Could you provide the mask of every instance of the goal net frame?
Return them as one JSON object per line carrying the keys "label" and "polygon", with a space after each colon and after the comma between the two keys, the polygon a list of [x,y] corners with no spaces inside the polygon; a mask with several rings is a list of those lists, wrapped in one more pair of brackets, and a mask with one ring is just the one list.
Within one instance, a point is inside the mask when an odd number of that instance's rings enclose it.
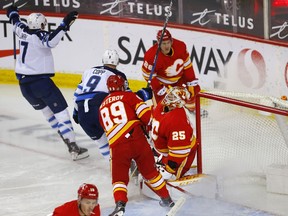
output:
{"label": "goal net frame", "polygon": [[[281,103],[285,103],[284,108],[285,106],[285,109],[269,106],[271,105],[264,105],[246,101],[233,98],[229,97],[229,94],[225,95],[225,93],[221,95],[216,93],[214,95],[212,90],[210,94],[210,92],[201,92],[196,95],[195,108],[195,117],[196,135],[198,144],[197,155],[197,172],[200,174],[204,173],[203,172],[202,155],[202,149],[201,118],[202,120],[201,113],[201,105],[200,100],[203,99],[208,99],[217,101],[222,103],[226,103],[238,106],[240,106],[264,112],[268,112],[273,114],[285,116],[287,117],[288,115],[288,105],[286,108],[287,102],[287,101],[284,102],[283,100],[274,98],[277,101],[275,102],[272,97],[268,99],[272,100],[272,105],[274,101],[275,104]],[[246,97],[252,97],[255,95],[251,94],[248,94],[242,93],[248,96]],[[287,145],[287,140],[285,140],[285,141]],[[208,111],[208,115],[209,117],[209,113]],[[263,97],[265,96],[260,96]]]}

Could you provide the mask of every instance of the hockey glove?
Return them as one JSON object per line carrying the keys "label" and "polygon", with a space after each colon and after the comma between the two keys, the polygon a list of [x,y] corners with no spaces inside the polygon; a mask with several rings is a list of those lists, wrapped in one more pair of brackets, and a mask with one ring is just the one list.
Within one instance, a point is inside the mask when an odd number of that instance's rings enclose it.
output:
{"label": "hockey glove", "polygon": [[137,91],[136,94],[144,101],[148,101],[146,100],[152,99],[152,90],[149,86],[148,88],[143,88]]}
{"label": "hockey glove", "polygon": [[191,112],[193,112],[195,109],[195,97],[191,97],[190,99],[186,100],[186,102],[185,107]]}
{"label": "hockey glove", "polygon": [[13,24],[11,21],[15,18],[18,18],[19,20],[19,12],[17,6],[11,5],[13,6],[8,7],[7,12],[6,14],[9,19],[9,22]]}
{"label": "hockey glove", "polygon": [[73,115],[73,119],[76,124],[79,124],[78,113],[79,112],[75,109],[74,108]]}
{"label": "hockey glove", "polygon": [[157,95],[160,96],[162,96],[166,94],[168,90],[169,89],[165,86],[164,86],[159,90],[157,91]]}
{"label": "hockey glove", "polygon": [[[159,172],[165,180],[175,180],[176,176],[172,173],[176,173],[175,172],[172,168],[171,169],[167,163],[169,159],[161,154],[158,156],[157,157],[158,153],[154,150],[155,151],[154,156],[154,160],[155,160],[156,167]],[[157,155],[155,155],[156,152]]]}
{"label": "hockey glove", "polygon": [[176,176],[172,173],[168,171],[167,166],[169,165],[164,166],[166,167],[162,166],[159,166],[157,167],[159,171],[160,174],[162,175],[163,179],[172,181],[175,180],[176,180]]}
{"label": "hockey glove", "polygon": [[64,18],[60,25],[60,26],[64,27],[65,32],[66,31],[69,31],[70,29],[70,27],[78,17],[78,13],[77,11],[73,11],[69,13],[68,13]]}

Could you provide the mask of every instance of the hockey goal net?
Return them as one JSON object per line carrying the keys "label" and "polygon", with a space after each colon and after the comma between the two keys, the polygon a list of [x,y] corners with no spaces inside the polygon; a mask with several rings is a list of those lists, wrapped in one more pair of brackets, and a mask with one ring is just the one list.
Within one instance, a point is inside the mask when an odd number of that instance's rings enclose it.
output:
{"label": "hockey goal net", "polygon": [[[241,93],[218,91],[210,91],[203,93],[199,93],[196,104],[196,128],[197,138],[199,142],[198,156],[197,160],[198,172],[217,174],[225,172],[229,172],[237,175],[241,175],[251,173],[263,175],[270,164],[279,164],[288,165],[288,101],[271,97],[266,97],[257,95]],[[200,116],[200,109],[208,111],[208,117]]]}

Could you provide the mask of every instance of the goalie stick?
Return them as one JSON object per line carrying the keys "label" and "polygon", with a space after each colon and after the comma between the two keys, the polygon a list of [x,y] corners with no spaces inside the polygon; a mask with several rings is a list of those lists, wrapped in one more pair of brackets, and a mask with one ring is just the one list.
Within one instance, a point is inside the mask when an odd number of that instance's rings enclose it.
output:
{"label": "goalie stick", "polygon": [[[196,195],[186,190],[181,187],[180,186],[183,185],[188,185],[197,182],[199,182],[201,178],[206,176],[206,174],[195,174],[193,175],[185,176],[177,180],[183,183],[176,185],[174,183],[178,181],[166,181],[166,184],[171,187],[185,194],[186,194],[191,197],[196,197]],[[177,185],[181,185],[179,186]]]}
{"label": "goalie stick", "polygon": [[166,182],[167,185],[174,188],[183,193],[189,195],[187,196],[195,197],[195,195],[178,186],[176,186],[168,182]]}
{"label": "goalie stick", "polygon": [[177,212],[178,212],[183,205],[185,203],[186,199],[185,197],[180,197],[175,204],[166,215],[167,216],[175,216]]}
{"label": "goalie stick", "polygon": [[[183,196],[179,198],[175,203],[175,204],[169,211],[166,215],[167,216],[175,216],[176,214],[180,209],[185,202],[186,200],[187,199]],[[155,192],[149,184],[145,181],[142,182],[146,185],[147,185],[148,188],[155,193]]]}
{"label": "goalie stick", "polygon": [[154,74],[155,69],[157,62],[160,49],[161,44],[163,39],[164,33],[166,29],[169,18],[171,13],[173,2],[173,0],[171,0],[170,3],[167,13],[166,17],[162,31],[159,42],[158,43],[158,49],[157,47],[156,53],[154,57],[153,65],[151,70],[147,84],[147,87],[150,87],[151,82],[153,74]]}

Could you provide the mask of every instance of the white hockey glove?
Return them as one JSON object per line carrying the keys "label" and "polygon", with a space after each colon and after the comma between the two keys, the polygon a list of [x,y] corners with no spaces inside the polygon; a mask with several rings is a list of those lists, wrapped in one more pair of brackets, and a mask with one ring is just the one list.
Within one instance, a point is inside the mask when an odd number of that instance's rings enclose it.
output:
{"label": "white hockey glove", "polygon": [[173,174],[167,171],[163,165],[162,166],[158,166],[156,165],[159,171],[163,178],[163,179],[168,180],[176,180],[176,176]]}
{"label": "white hockey glove", "polygon": [[167,93],[167,89],[168,90],[166,86],[163,86],[157,93],[158,96],[162,96]]}
{"label": "white hockey glove", "polygon": [[175,180],[176,178],[177,177],[173,174],[169,172],[165,169],[165,163],[164,165],[162,161],[163,155],[164,154],[160,154],[159,157],[155,155],[154,156],[156,167],[159,172],[165,180]]}

